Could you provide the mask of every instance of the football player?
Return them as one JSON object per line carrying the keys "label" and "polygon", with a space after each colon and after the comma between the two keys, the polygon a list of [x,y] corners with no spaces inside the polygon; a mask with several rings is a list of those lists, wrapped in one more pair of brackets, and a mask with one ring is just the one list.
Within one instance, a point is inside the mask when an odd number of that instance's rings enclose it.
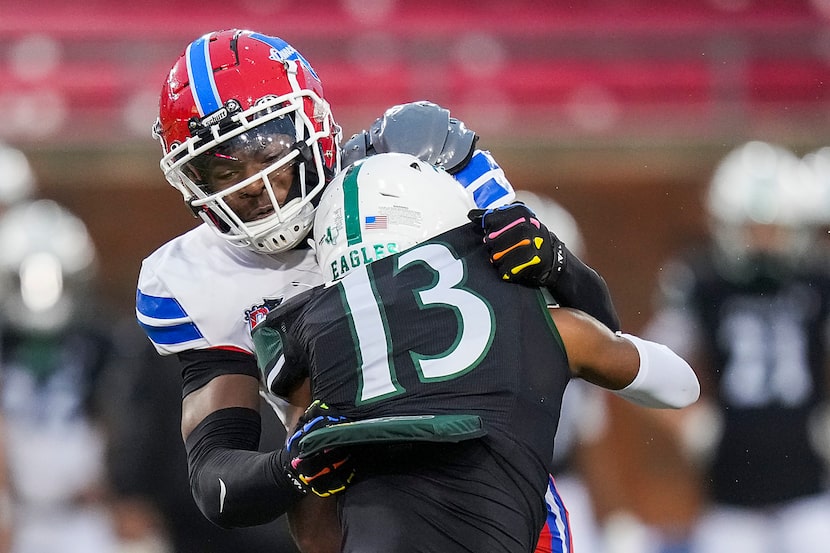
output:
{"label": "football player", "polygon": [[288,398],[310,382],[312,397],[328,406],[328,419],[350,421],[327,427],[329,440],[306,452],[303,447],[316,432],[289,440],[303,460],[322,448],[356,444],[343,459],[354,468],[353,481],[331,483],[328,464],[298,475],[317,493],[325,496],[351,484],[338,498],[343,552],[392,551],[403,553],[442,551],[528,552],[534,549],[547,514],[545,501],[563,392],[570,379],[578,377],[647,407],[680,408],[696,401],[700,387],[690,366],[666,347],[626,334],[616,334],[585,313],[567,308],[550,308],[539,289],[505,284],[481,248],[481,213],[469,224],[465,214],[476,207],[446,172],[407,154],[386,153],[358,161],[338,175],[323,194],[314,220],[314,248],[326,284],[298,295],[272,310],[252,331],[263,379],[271,393]]}
{"label": "football player", "polygon": [[118,547],[111,506],[103,491],[110,486],[105,464],[108,436],[103,430],[106,420],[100,409],[108,369],[114,358],[114,339],[100,323],[106,317],[93,299],[98,256],[86,226],[76,215],[51,200],[21,201],[0,216],[0,409],[4,422],[3,443],[11,494],[3,499],[3,517],[12,516],[14,551],[54,550],[116,551]]}
{"label": "football player", "polygon": [[816,244],[816,206],[826,213],[826,202],[798,157],[782,145],[753,140],[735,148],[720,161],[710,181],[705,203],[711,232],[711,242],[676,257],[668,264],[661,280],[662,301],[647,334],[671,346],[698,365],[704,391],[702,399],[685,418],[688,441],[705,475],[710,505],[696,527],[692,551],[703,553],[738,551],[744,553],[824,551],[830,537],[830,496],[827,491],[827,464],[820,454],[827,430],[816,432],[822,409],[828,402],[827,374],[828,324],[830,320],[830,279],[824,250]]}
{"label": "football player", "polygon": [[[321,80],[308,61],[290,45],[279,38],[243,29],[208,33],[189,44],[168,73],[162,89],[155,133],[163,148],[161,167],[166,177],[203,224],[167,242],[145,259],[139,275],[136,302],[137,319],[160,354],[177,356],[183,369],[182,434],[186,446],[193,496],[207,518],[224,527],[256,525],[274,519],[287,508],[279,489],[291,479],[283,470],[289,459],[274,452],[258,452],[260,429],[259,403],[261,390],[289,430],[311,402],[309,397],[278,397],[261,389],[250,329],[268,309],[323,282],[312,252],[305,243],[321,192],[341,166],[340,129],[324,96]],[[511,200],[512,191],[491,156],[475,149],[476,135],[435,104],[415,103],[394,107],[350,144],[349,155],[369,155],[390,148],[408,149],[456,174],[482,208]],[[513,283],[548,287],[562,304],[580,307],[615,328],[619,323],[603,279],[568,251],[556,236],[530,223],[525,207],[516,204],[486,220],[491,237],[485,243],[497,271]],[[330,542],[327,530],[339,533],[334,513],[310,499],[294,504],[289,519],[302,549],[315,552],[316,543],[339,543],[339,535]]]}

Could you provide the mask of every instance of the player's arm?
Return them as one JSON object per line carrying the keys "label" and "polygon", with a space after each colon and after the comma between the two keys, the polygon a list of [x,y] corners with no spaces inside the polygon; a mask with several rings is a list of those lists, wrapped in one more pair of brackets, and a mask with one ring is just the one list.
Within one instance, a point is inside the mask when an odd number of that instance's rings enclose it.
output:
{"label": "player's arm", "polygon": [[[261,432],[260,407],[260,371],[254,355],[238,347],[230,348],[212,348],[155,270],[156,259],[142,266],[136,301],[137,319],[160,354],[176,355],[181,365],[182,387],[181,432],[185,444],[192,494],[196,503],[207,519],[222,527],[252,526],[274,520],[307,494],[308,486],[295,483],[308,465],[302,460],[295,466],[290,446],[274,452],[258,452]],[[290,413],[281,413],[290,417],[303,412],[309,403],[305,404]],[[182,344],[196,342],[199,346],[185,349]],[[325,425],[326,417],[315,423]]]}
{"label": "player's arm", "polygon": [[294,432],[290,434],[285,447],[273,452],[258,452],[262,421],[259,414],[259,381],[255,375],[258,369],[252,355],[237,351],[209,350],[191,351],[178,354],[184,366],[184,398],[182,404],[182,432],[186,447],[191,489],[195,501],[206,518],[221,527],[230,528],[257,525],[269,522],[284,514],[306,496],[309,490],[317,491],[314,478],[328,461],[327,457],[300,459],[297,453],[299,439],[308,432],[343,420],[322,411],[320,406],[305,411]]}
{"label": "player's arm", "polygon": [[621,327],[607,284],[601,275],[587,265],[567,248],[564,243],[541,222],[530,209],[522,203],[516,203],[485,210],[474,210],[469,213],[470,220],[480,227],[484,235],[484,244],[488,249],[491,261],[505,281],[535,287],[546,287],[560,306],[578,309],[594,317],[613,331],[619,331]]}
{"label": "player's arm", "polygon": [[[491,154],[476,148],[478,136],[461,121],[451,116],[449,110],[430,102],[421,101],[392,106],[366,130],[353,135],[342,149],[344,166],[374,154],[390,152],[408,153],[448,171],[471,195],[480,208],[489,209],[507,205],[516,197],[512,186]],[[620,322],[604,279],[575,255],[554,235],[543,226],[539,228],[527,214],[515,209],[504,218],[502,212],[481,219],[485,232],[494,238],[485,242],[495,267],[502,274],[510,274],[509,282],[538,287],[545,286],[561,306],[578,308],[590,314],[614,331],[620,330]],[[511,252],[508,256],[498,254],[505,251]],[[542,263],[531,264],[537,257]],[[510,232],[500,232],[508,226]]]}
{"label": "player's arm", "polygon": [[287,472],[285,451],[258,452],[261,430],[259,387],[256,364],[252,355],[237,351],[199,350],[180,353],[179,358],[183,365],[184,385],[182,407],[182,434],[186,447],[191,489],[195,502],[208,520],[223,528],[243,527],[266,523],[279,517],[304,496],[304,490],[298,488]]}
{"label": "player's arm", "polygon": [[572,374],[587,381],[612,391],[624,399],[645,407],[678,409],[693,404],[698,398],[701,391],[698,379],[688,363],[664,345],[639,338],[628,334],[614,333],[595,319],[580,311],[566,308],[552,308],[550,312],[564,344]]}

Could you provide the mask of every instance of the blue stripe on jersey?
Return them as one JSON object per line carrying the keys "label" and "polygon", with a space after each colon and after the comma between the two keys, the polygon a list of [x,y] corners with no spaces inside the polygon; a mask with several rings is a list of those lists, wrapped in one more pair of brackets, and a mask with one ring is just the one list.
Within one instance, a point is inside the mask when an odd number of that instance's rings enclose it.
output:
{"label": "blue stripe on jersey", "polygon": [[185,323],[177,325],[162,327],[152,326],[139,322],[139,324],[145,331],[150,340],[156,344],[167,345],[183,343],[202,338],[202,335],[194,323]]}
{"label": "blue stripe on jersey", "polygon": [[[136,297],[136,309],[142,315],[151,319],[166,320],[184,319],[189,316],[175,298],[152,296],[137,290]],[[144,329],[149,338],[156,344],[168,345],[192,341],[204,337],[194,323],[188,322],[166,326],[157,326],[139,322],[140,326]]]}
{"label": "blue stripe on jersey", "polygon": [[551,534],[551,549],[552,553],[571,553],[571,532],[568,514],[558,490],[556,489],[553,477],[549,477],[548,493],[546,495],[546,503],[548,512],[547,519],[547,524]]}
{"label": "blue stripe on jersey", "polygon": [[490,179],[473,193],[474,200],[477,206],[484,207],[492,206],[496,201],[508,196],[508,192],[494,179]]}
{"label": "blue stripe on jersey", "polygon": [[222,103],[215,82],[209,54],[209,35],[205,35],[189,44],[186,51],[186,61],[191,90],[200,116],[212,113],[221,107]]}
{"label": "blue stripe on jersey", "polygon": [[467,189],[477,180],[489,174],[490,178],[480,184],[473,192],[474,200],[478,208],[487,208],[505,204],[510,201],[513,190],[496,161],[488,152],[477,150],[468,163],[457,173],[452,176]]}
{"label": "blue stripe on jersey", "polygon": [[178,301],[174,298],[162,297],[154,296],[142,293],[141,290],[137,290],[136,297],[136,307],[139,313],[145,316],[156,319],[175,319],[184,318],[188,316]]}
{"label": "blue stripe on jersey", "polygon": [[258,40],[268,45],[277,50],[277,54],[280,61],[287,59],[295,60],[302,64],[307,71],[318,81],[320,80],[318,76],[308,61],[292,46],[280,38],[265,35],[258,33],[251,33],[251,38]]}

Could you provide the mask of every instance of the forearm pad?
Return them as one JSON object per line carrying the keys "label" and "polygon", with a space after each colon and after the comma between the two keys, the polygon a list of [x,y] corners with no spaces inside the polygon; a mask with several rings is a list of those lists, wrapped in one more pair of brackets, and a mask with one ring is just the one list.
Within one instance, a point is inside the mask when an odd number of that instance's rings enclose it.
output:
{"label": "forearm pad", "polygon": [[620,321],[613,304],[608,286],[602,276],[569,251],[567,247],[563,247],[562,251],[565,258],[560,272],[554,283],[547,288],[561,306],[580,310],[594,317],[614,332],[621,330]]}
{"label": "forearm pad", "polygon": [[261,430],[261,418],[255,410],[240,407],[219,410],[206,417],[187,438],[186,445],[191,491],[197,505],[206,518],[218,526],[226,529],[258,525],[274,520],[286,512],[303,495],[283,472],[278,462],[278,452],[263,453],[257,451]]}
{"label": "forearm pad", "polygon": [[640,359],[639,372],[633,381],[626,387],[613,393],[627,400],[645,407],[678,409],[693,404],[700,396],[700,386],[696,375],[687,362],[666,346],[630,335],[631,334],[619,334],[634,344],[638,351]]}

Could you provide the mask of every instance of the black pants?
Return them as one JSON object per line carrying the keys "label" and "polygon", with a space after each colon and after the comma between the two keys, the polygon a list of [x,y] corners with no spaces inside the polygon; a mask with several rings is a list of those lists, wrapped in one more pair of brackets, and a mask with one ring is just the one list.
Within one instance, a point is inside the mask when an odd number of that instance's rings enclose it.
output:
{"label": "black pants", "polygon": [[344,538],[343,553],[525,553],[534,551],[545,514],[543,494],[545,487],[529,483],[535,479],[516,474],[504,457],[493,452],[482,438],[456,444],[437,444],[365,449],[359,454],[358,481],[339,497],[339,509]]}

